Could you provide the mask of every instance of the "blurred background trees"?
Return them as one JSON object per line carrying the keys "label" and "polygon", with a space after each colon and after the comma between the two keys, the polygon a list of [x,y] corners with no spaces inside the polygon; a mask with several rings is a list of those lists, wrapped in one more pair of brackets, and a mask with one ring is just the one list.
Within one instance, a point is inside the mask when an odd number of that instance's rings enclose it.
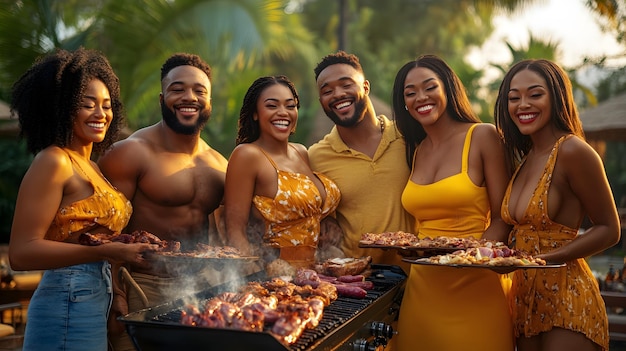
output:
{"label": "blurred background trees", "polygon": [[[484,121],[492,121],[493,102],[501,76],[513,62],[523,58],[542,57],[559,61],[558,43],[531,37],[526,47],[509,46],[512,61],[476,68],[469,63],[466,56],[470,49],[479,47],[493,32],[492,18],[498,13],[515,13],[540,0],[242,0],[0,0],[0,100],[9,102],[12,83],[41,55],[59,48],[72,50],[81,46],[101,50],[109,59],[119,77],[130,131],[159,121],[160,65],[173,52],[191,52],[201,55],[213,68],[212,117],[203,132],[203,138],[228,158],[234,145],[240,104],[247,87],[260,75],[285,74],[294,81],[302,99],[298,129],[293,141],[306,143],[320,109],[312,69],[325,54],[341,49],[359,55],[375,96],[388,103],[396,71],[406,62],[423,53],[439,54],[454,68],[466,86],[474,107]],[[31,159],[15,137],[0,138],[1,165],[0,171],[0,242],[7,242],[17,187]],[[594,86],[587,86],[578,80],[577,71],[593,65],[606,72],[605,57],[585,58],[578,67],[566,67],[575,85],[580,108],[593,105],[626,90],[626,68],[612,69]],[[612,33],[626,49],[626,6],[623,0],[586,0],[586,4],[607,32]],[[617,167],[618,177],[626,178],[624,168]]]}

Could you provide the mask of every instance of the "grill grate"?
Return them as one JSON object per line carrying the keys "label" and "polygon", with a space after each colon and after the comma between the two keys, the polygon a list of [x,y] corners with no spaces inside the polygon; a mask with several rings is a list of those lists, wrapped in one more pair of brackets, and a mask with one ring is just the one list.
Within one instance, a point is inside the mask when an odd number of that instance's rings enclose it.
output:
{"label": "grill grate", "polygon": [[[381,309],[386,311],[392,295],[396,294],[406,279],[406,275],[396,266],[383,266],[387,268],[369,278],[374,284],[374,289],[369,290],[365,298],[361,299],[350,298],[341,296],[324,309],[324,313],[317,327],[313,329],[306,329],[294,344],[280,350],[296,351],[316,348],[322,344],[326,346],[343,340],[362,326],[364,315],[371,315],[371,311]],[[215,340],[216,336],[230,332],[225,329],[218,329],[187,326],[180,324],[181,314],[184,307],[180,301],[148,309],[120,318],[130,326],[129,331],[134,337],[135,342],[150,346],[143,348],[138,346],[140,350],[165,350],[165,348],[153,346],[152,340],[144,340],[148,337],[166,339],[181,332],[192,333],[194,339],[200,343],[205,339]],[[236,331],[242,337],[238,341],[252,343],[251,339],[259,337],[259,341],[266,337],[274,338],[267,333],[270,327],[266,327],[265,332],[252,332]],[[218,293],[225,290],[215,287],[197,296],[202,304]],[[397,268],[401,274],[396,271],[389,271],[389,267]],[[247,280],[263,280],[262,276]],[[237,349],[236,345],[232,344],[232,349]],[[149,332],[155,328],[159,331]],[[387,306],[378,306],[383,303]],[[353,325],[358,321],[359,325]]]}

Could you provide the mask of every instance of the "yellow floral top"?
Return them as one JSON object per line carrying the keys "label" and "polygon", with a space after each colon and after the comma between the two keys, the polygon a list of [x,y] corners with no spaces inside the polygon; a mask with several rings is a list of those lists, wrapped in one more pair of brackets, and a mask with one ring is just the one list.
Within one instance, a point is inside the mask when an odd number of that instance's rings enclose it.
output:
{"label": "yellow floral top", "polygon": [[115,233],[120,233],[127,224],[132,213],[132,206],[125,196],[114,188],[105,178],[91,179],[82,169],[69,153],[67,153],[73,165],[81,171],[89,180],[94,190],[93,194],[88,197],[77,201],[69,205],[59,208],[45,236],[45,239],[57,241],[64,241],[74,233],[78,232],[87,228],[94,227],[98,225],[103,226]]}
{"label": "yellow floral top", "polygon": [[310,178],[303,174],[279,170],[273,160],[263,152],[276,170],[278,177],[278,189],[274,199],[257,195],[253,197],[253,203],[265,220],[264,242],[270,246],[277,248],[304,245],[312,247],[317,247],[320,230],[320,221],[336,209],[341,197],[339,189],[334,182],[322,174],[313,172],[323,184],[326,194],[324,201],[318,189]]}
{"label": "yellow floral top", "polygon": [[[595,343],[607,350],[609,341],[608,332],[608,321],[605,306],[600,293],[598,284],[585,260],[581,258],[567,263],[564,268],[519,270],[514,273],[509,301],[513,317],[516,336],[530,337],[557,327],[571,330],[582,333]],[[523,219],[519,223],[513,219],[509,211],[509,202],[512,185],[523,163],[519,166],[509,184],[503,201],[502,218],[508,223],[514,225],[513,234],[516,239],[516,248],[534,255],[551,251],[566,244],[575,238],[578,232],[576,228],[571,228],[551,221],[548,215],[548,193],[559,147],[566,135],[558,140],[550,154],[542,176],[531,198]]]}

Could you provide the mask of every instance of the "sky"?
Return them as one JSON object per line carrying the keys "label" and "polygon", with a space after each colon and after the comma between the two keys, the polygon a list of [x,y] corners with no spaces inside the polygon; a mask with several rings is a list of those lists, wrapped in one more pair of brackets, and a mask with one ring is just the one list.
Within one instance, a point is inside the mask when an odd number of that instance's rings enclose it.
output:
{"label": "sky", "polygon": [[[530,32],[534,37],[544,39],[559,43],[561,54],[558,58],[560,64],[567,68],[579,66],[585,56],[590,57],[599,57],[603,55],[614,55],[626,52],[626,48],[620,46],[612,36],[602,33],[593,13],[585,5],[584,0],[544,0],[517,13],[497,16],[493,20],[495,30],[491,37],[484,43],[481,49],[471,52],[468,60],[478,67],[490,63],[508,63],[511,59],[508,49],[505,44],[507,40],[514,48],[519,49],[527,46]],[[626,64],[626,59],[611,62],[620,67]]]}

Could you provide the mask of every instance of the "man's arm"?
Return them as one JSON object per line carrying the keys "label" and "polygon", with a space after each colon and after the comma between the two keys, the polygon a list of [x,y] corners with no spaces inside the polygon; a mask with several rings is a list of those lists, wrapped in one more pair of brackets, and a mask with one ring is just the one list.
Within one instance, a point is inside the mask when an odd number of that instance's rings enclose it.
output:
{"label": "man's arm", "polygon": [[124,194],[128,200],[132,201],[138,186],[139,181],[143,171],[144,163],[150,159],[145,146],[142,141],[135,139],[126,139],[116,143],[98,160],[98,164],[102,172],[112,185]]}

